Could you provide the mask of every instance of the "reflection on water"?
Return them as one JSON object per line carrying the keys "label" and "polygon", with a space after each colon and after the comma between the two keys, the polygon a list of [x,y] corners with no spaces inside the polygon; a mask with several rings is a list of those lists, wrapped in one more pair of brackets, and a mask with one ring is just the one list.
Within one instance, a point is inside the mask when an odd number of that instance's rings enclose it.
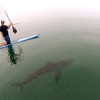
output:
{"label": "reflection on water", "polygon": [[21,47],[18,48],[19,52],[20,53],[15,53],[15,51],[13,47],[11,46],[13,45],[9,46],[8,47],[8,62],[12,64],[10,65],[14,65],[18,63],[16,62],[23,60],[23,56],[22,55],[23,51]]}
{"label": "reflection on water", "polygon": [[47,63],[46,65],[32,73],[26,78],[27,79],[22,82],[16,83],[11,85],[15,86],[19,86],[21,90],[23,89],[24,85],[25,85],[32,82],[32,81],[41,76],[45,74],[48,74],[50,72],[54,72],[55,74],[55,82],[58,82],[60,78],[62,69],[65,67],[66,67],[74,61],[75,60],[69,59],[68,60],[64,60],[54,63]]}

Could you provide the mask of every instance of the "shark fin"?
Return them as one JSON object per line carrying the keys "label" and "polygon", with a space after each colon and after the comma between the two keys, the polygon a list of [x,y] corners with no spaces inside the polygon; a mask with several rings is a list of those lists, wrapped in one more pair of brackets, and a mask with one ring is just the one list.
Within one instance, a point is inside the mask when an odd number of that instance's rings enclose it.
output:
{"label": "shark fin", "polygon": [[57,69],[55,72],[55,82],[58,82],[60,78],[61,74],[61,69]]}

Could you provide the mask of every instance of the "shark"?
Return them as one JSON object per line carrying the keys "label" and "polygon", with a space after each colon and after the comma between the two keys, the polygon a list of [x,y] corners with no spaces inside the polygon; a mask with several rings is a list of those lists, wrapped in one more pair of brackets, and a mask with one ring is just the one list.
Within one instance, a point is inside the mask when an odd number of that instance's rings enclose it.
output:
{"label": "shark", "polygon": [[32,73],[22,82],[11,84],[14,86],[19,86],[22,91],[24,87],[24,86],[28,84],[29,83],[30,83],[37,78],[45,74],[47,74],[51,72],[54,72],[55,74],[55,82],[58,82],[60,78],[62,69],[70,64],[75,60],[71,59],[67,59],[69,60],[64,60],[53,63],[47,63],[46,65]]}

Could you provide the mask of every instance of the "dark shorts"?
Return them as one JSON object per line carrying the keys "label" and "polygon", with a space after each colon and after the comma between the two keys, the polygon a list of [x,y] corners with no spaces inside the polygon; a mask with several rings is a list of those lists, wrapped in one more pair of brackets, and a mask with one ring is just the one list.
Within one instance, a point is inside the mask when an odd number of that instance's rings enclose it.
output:
{"label": "dark shorts", "polygon": [[6,35],[5,38],[5,42],[6,40],[7,44],[11,44],[10,38],[9,35]]}

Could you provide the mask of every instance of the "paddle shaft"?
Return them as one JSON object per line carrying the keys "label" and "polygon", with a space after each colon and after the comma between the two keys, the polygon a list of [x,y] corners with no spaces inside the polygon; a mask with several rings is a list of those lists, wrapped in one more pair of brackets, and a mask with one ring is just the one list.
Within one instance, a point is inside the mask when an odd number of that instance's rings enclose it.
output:
{"label": "paddle shaft", "polygon": [[12,25],[12,27],[14,27],[6,11],[5,12],[5,13],[8,19]]}
{"label": "paddle shaft", "polygon": [[15,27],[13,25],[7,13],[6,14],[6,10],[5,13],[12,26],[13,32],[16,33],[17,33],[17,31]]}

